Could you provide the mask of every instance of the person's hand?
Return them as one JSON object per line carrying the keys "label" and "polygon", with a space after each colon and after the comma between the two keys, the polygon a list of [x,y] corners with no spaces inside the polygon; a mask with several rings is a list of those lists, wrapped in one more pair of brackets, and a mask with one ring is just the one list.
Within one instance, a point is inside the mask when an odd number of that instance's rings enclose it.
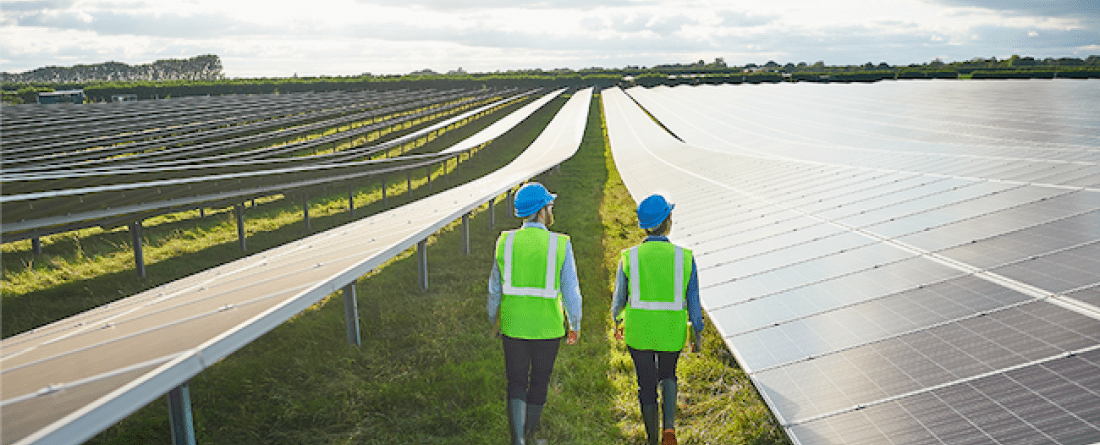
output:
{"label": "person's hand", "polygon": [[569,345],[573,345],[577,344],[579,338],[579,334],[578,332],[573,330],[569,330],[567,336],[567,344]]}
{"label": "person's hand", "polygon": [[624,338],[624,325],[622,324],[618,324],[615,329],[615,338],[618,340],[623,340]]}

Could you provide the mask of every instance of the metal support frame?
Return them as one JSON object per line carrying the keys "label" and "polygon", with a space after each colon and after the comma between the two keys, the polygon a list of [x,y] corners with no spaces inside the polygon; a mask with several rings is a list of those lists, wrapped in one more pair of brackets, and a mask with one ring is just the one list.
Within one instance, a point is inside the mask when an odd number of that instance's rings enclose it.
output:
{"label": "metal support frame", "polygon": [[142,224],[141,220],[130,224],[129,229],[132,235],[134,255],[134,257],[137,274],[140,278],[146,278],[146,269],[143,256]]}
{"label": "metal support frame", "polygon": [[490,228],[495,227],[495,197],[489,201],[490,224]]}
{"label": "metal support frame", "polygon": [[418,268],[418,282],[421,290],[428,290],[427,252],[427,238],[418,242],[417,246]]}
{"label": "metal support frame", "polygon": [[352,185],[348,184],[348,190],[349,206],[350,216],[354,219],[355,215],[354,190]]}
{"label": "metal support frame", "polygon": [[199,210],[200,219],[204,219],[206,215],[205,214],[205,208],[200,207]]}
{"label": "metal support frame", "polygon": [[411,176],[411,170],[406,170],[407,176],[407,183],[408,195],[411,199],[413,195],[412,193]]}
{"label": "metal support frame", "polygon": [[42,253],[42,246],[40,237],[34,237],[32,240],[32,249],[34,254],[37,255],[41,255]]}
{"label": "metal support frame", "polygon": [[355,282],[346,285],[342,290],[344,302],[346,329],[347,327],[347,338],[349,343],[357,347],[361,346],[361,339]]}
{"label": "metal support frame", "polygon": [[432,171],[432,167],[430,165],[426,168],[427,172],[427,179],[428,193],[430,194],[432,191],[432,180],[431,175]]}
{"label": "metal support frame", "polygon": [[309,198],[308,194],[304,193],[303,192],[302,196],[305,230],[311,230],[311,224],[309,212]]}
{"label": "metal support frame", "polygon": [[463,233],[464,253],[467,257],[470,253],[470,233],[469,228],[470,226],[469,221],[470,213],[467,213],[462,216]]}
{"label": "metal support frame", "polygon": [[195,445],[196,443],[193,421],[192,410],[189,392],[189,383],[185,383],[180,386],[168,392],[167,397],[168,409],[173,445]]}
{"label": "metal support frame", "polygon": [[381,185],[382,200],[383,206],[387,206],[388,205],[387,200],[387,192],[386,181],[385,176],[382,176]]}
{"label": "metal support frame", "polygon": [[243,202],[234,206],[234,210],[237,228],[238,237],[239,241],[239,245],[242,251],[247,251],[246,236],[244,221],[244,204]]}

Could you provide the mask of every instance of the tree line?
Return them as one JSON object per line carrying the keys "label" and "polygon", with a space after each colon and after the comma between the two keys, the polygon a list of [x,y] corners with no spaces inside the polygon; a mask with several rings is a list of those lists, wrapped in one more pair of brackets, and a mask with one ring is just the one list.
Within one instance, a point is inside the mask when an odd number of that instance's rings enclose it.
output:
{"label": "tree line", "polygon": [[[937,59],[927,63],[893,66],[884,62],[842,66],[829,66],[823,61],[780,64],[772,60],[760,65],[728,66],[722,58],[685,64],[673,64],[644,67],[565,69],[546,70],[538,69],[483,73],[470,73],[460,70],[444,74],[423,70],[405,75],[376,75],[233,79],[224,78],[219,56],[207,55],[184,60],[166,60],[134,67],[115,63],[72,67],[81,69],[81,81],[12,81],[4,74],[3,90],[5,103],[36,103],[37,92],[82,88],[89,102],[109,102],[114,94],[135,94],[140,100],[201,95],[268,94],[306,92],[408,89],[429,89],[521,87],[564,88],[698,84],[800,82],[871,82],[894,79],[985,79],[1008,78],[1100,78],[1100,57],[1045,59],[1015,56],[1003,60],[976,58],[967,61],[947,63]],[[65,77],[45,75],[47,68],[31,71],[52,79],[60,79]],[[110,67],[127,67],[110,75]],[[138,72],[145,72],[149,78],[139,77]]]}

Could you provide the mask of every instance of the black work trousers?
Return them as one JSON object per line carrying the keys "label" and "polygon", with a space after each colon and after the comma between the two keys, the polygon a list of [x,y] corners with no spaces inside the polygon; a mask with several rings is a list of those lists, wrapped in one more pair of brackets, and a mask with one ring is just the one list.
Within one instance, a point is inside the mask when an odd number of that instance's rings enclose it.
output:
{"label": "black work trousers", "polygon": [[676,369],[680,351],[671,352],[648,350],[639,350],[627,347],[634,362],[639,387],[638,394],[639,402],[643,405],[653,405],[658,403],[657,387],[660,381],[666,379],[676,379]]}
{"label": "black work trousers", "polygon": [[508,381],[507,392],[509,399],[521,399],[532,405],[544,405],[546,401],[549,381],[559,348],[561,338],[532,340],[514,338],[503,335],[503,345],[506,373]]}

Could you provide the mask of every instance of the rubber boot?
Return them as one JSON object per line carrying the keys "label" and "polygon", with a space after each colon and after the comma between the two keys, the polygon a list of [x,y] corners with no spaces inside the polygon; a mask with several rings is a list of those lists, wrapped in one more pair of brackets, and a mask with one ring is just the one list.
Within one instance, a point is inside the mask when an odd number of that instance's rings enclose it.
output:
{"label": "rubber boot", "polygon": [[525,424],[527,413],[527,402],[521,399],[516,398],[514,399],[509,399],[508,406],[508,411],[509,429],[512,445],[526,445],[524,436],[525,428]]}
{"label": "rubber boot", "polygon": [[658,445],[661,437],[660,438],[659,410],[658,405],[654,404],[652,405],[641,405],[641,412],[647,435],[647,445]]}
{"label": "rubber boot", "polygon": [[534,436],[539,427],[544,405],[534,405],[528,404],[527,406],[525,428],[525,434],[527,442],[533,445],[540,443]]}
{"label": "rubber boot", "polygon": [[677,441],[675,435],[675,420],[677,396],[677,381],[674,379],[665,379],[660,381],[661,395],[661,407],[663,418],[663,424],[664,430],[661,445],[677,445]]}

